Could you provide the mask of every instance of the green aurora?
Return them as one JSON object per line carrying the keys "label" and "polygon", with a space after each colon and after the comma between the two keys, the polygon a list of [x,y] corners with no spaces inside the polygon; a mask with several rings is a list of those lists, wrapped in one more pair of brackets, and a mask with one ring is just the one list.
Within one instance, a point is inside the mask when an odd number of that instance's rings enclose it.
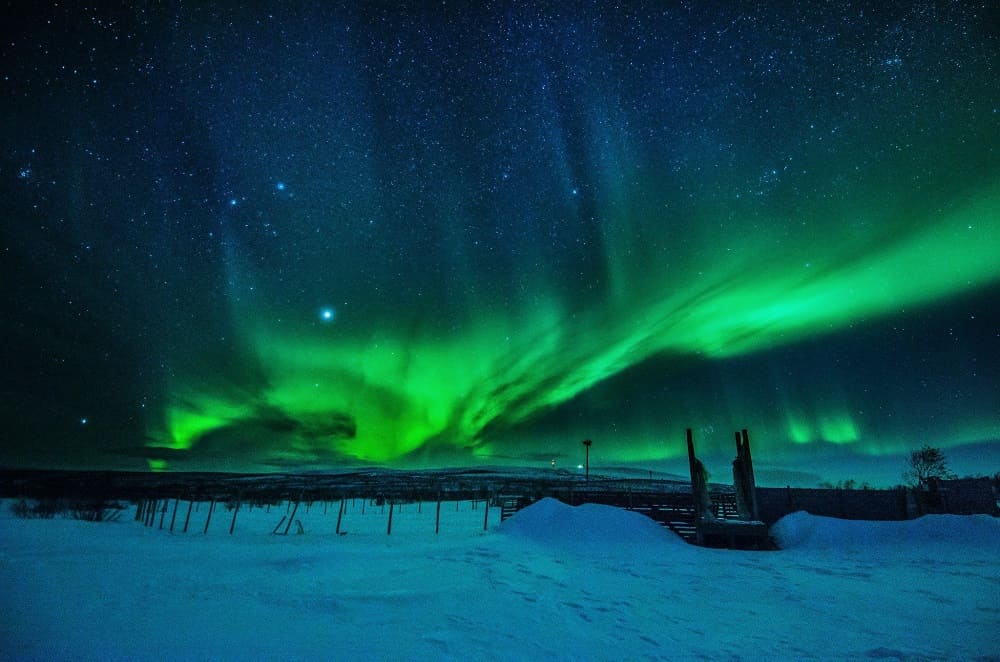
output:
{"label": "green aurora", "polygon": [[684,472],[684,429],[690,427],[711,471],[726,473],[735,429],[749,428],[764,482],[814,484],[824,478],[897,483],[903,454],[925,442],[946,448],[960,472],[995,472],[1000,450],[1000,86],[1000,38],[996,9],[971,3],[849,1],[778,6],[628,6],[611,13],[600,3],[529,3],[466,8],[357,4],[283,8],[280,14],[230,6],[147,6],[120,11],[35,5],[13,13],[0,54],[6,98],[0,171],[3,363],[7,368],[0,411],[7,422],[0,465],[171,470],[319,470],[370,465],[405,467],[512,465],[576,467],[583,439],[592,439],[591,466]]}
{"label": "green aurora", "polygon": [[[267,377],[268,388],[252,399],[187,392],[167,409],[164,446],[187,450],[205,435],[274,410],[291,421],[297,434],[334,453],[367,463],[392,463],[430,443],[489,452],[491,439],[634,365],[663,354],[722,360],[811,337],[990,286],[1000,279],[997,243],[983,240],[1000,236],[1000,188],[990,188],[957,209],[927,218],[910,218],[911,234],[890,239],[829,243],[819,255],[806,239],[800,250],[785,250],[793,256],[814,255],[809,264],[794,259],[759,261],[747,256],[714,262],[713,269],[681,289],[677,280],[661,276],[657,286],[641,285],[633,264],[612,272],[615,296],[600,310],[572,314],[550,299],[519,320],[484,317],[455,337],[377,335],[365,339],[341,338],[324,327],[289,335],[261,324],[245,331],[256,360]],[[797,444],[819,441],[841,444],[858,442],[863,433],[847,411],[789,412],[786,437]],[[662,459],[630,446],[604,456],[614,462]],[[683,450],[676,446],[659,452],[674,457]]]}

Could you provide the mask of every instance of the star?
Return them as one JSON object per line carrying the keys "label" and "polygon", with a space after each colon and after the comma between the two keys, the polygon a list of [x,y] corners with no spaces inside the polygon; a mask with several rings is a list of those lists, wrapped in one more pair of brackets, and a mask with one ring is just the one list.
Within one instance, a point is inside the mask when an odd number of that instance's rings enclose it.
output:
{"label": "star", "polygon": [[319,317],[322,322],[327,323],[333,322],[336,316],[336,311],[331,307],[325,307],[320,310]]}
{"label": "star", "polygon": [[276,189],[279,191],[283,191],[286,189],[286,185],[283,181],[278,181],[276,184]]}

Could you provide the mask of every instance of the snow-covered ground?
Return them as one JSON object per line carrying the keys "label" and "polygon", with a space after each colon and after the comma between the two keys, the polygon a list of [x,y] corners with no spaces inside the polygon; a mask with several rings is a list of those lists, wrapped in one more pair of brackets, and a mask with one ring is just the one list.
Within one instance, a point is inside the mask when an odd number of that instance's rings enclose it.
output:
{"label": "snow-covered ground", "polygon": [[[0,523],[0,659],[458,659],[489,659],[866,658],[971,658],[1000,656],[1000,521],[989,517],[932,516],[905,523],[848,522],[796,513],[779,522],[772,531],[785,549],[776,553],[694,549],[643,516],[604,506],[570,507],[545,499],[499,526],[499,511],[490,510],[488,531],[483,531],[483,503],[444,503],[439,536],[434,534],[435,504],[407,505],[394,515],[392,536],[386,536],[388,509],[350,504],[341,524],[347,535],[335,536],[337,505],[298,511],[305,534],[270,535],[286,508],[241,510],[234,535],[228,535],[232,512],[217,509],[208,535],[203,534],[206,506],[201,504],[186,535],[162,530],[144,527],[127,515],[117,523],[15,519],[4,503]],[[176,529],[180,528],[187,504],[181,502]]]}

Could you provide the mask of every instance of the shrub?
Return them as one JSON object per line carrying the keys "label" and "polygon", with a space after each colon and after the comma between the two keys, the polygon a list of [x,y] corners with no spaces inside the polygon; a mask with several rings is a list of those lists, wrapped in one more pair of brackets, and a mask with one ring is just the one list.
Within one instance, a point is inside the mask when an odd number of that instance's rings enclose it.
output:
{"label": "shrub", "polygon": [[24,519],[32,517],[31,508],[28,503],[27,500],[23,498],[11,505],[10,510],[13,515],[18,518]]}
{"label": "shrub", "polygon": [[88,499],[80,500],[72,504],[70,511],[70,516],[74,519],[95,522],[114,521],[118,519],[124,507],[122,504],[98,497]]}
{"label": "shrub", "polygon": [[100,522],[117,520],[120,516],[124,506],[120,503],[97,497],[88,499],[70,500],[54,497],[45,497],[40,499],[30,500],[22,498],[11,505],[10,510],[15,517],[25,519],[51,519],[58,515],[66,515],[77,520]]}
{"label": "shrub", "polygon": [[64,501],[55,497],[47,497],[30,501],[22,498],[11,506],[11,511],[15,517],[27,519],[41,518],[42,519],[50,519],[55,517],[55,515],[65,511],[66,505]]}

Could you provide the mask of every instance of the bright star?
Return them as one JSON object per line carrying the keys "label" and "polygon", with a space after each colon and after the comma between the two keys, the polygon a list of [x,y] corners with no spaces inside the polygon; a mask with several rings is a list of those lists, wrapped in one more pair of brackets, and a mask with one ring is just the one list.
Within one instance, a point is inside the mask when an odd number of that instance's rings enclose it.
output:
{"label": "bright star", "polygon": [[276,183],[276,189],[280,191],[284,191],[286,187],[285,183],[280,181]]}
{"label": "bright star", "polygon": [[80,419],[80,424],[82,425],[86,425],[88,422],[88,418],[84,417]]}
{"label": "bright star", "polygon": [[335,310],[331,307],[325,307],[320,310],[320,317],[321,321],[326,322],[332,322],[335,318]]}
{"label": "bright star", "polygon": [[238,201],[237,200],[236,198],[231,198],[229,201],[229,205],[232,206],[236,206]]}

